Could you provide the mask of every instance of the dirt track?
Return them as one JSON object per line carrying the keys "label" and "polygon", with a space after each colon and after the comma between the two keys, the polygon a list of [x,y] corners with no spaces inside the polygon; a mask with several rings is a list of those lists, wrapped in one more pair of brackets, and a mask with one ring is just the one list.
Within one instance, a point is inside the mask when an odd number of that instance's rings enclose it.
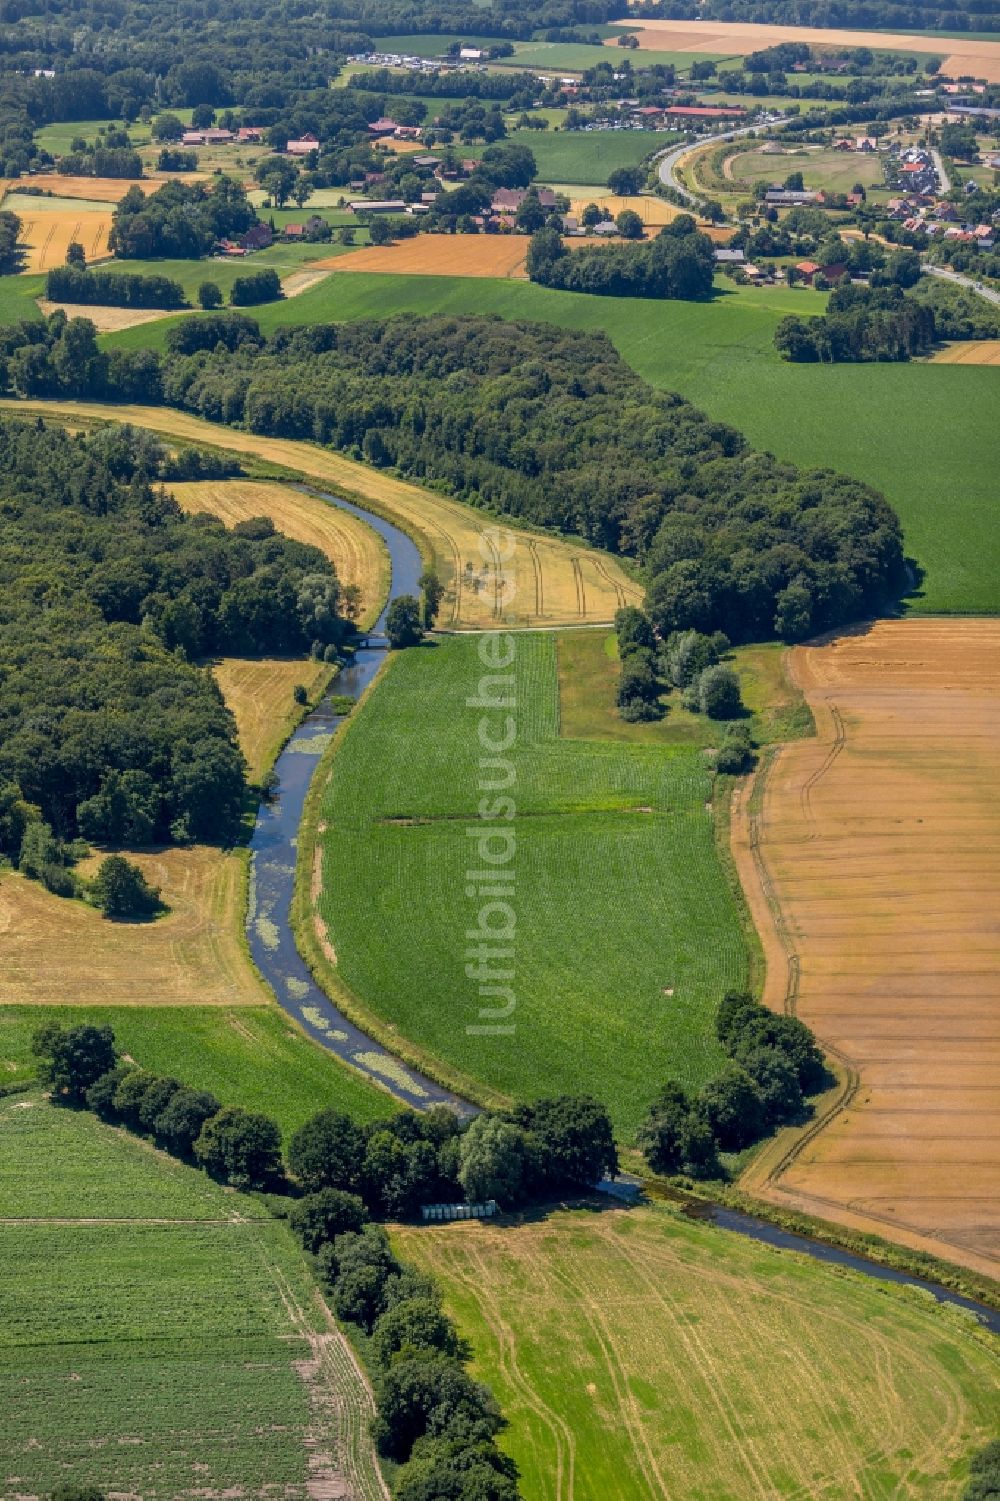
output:
{"label": "dirt track", "polygon": [[938,620],[887,622],[824,646],[794,649],[791,666],[816,716],[818,738],[783,746],[734,820],[734,851],[768,958],[766,1000],[777,1008],[790,1004],[843,1064],[848,1088],[839,1108],[819,1131],[786,1134],[751,1167],[745,1186],[776,1202],[882,1234],[996,1276],[1000,1271],[1000,1033],[995,996],[1000,957],[1000,800],[1000,621]]}

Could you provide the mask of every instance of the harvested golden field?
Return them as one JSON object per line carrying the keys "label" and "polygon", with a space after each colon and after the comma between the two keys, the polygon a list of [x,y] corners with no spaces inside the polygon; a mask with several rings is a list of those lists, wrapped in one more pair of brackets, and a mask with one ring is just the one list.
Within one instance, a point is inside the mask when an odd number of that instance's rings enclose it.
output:
{"label": "harvested golden field", "polygon": [[[0,191],[23,191],[34,188],[61,198],[93,199],[116,203],[135,185],[148,194],[154,193],[170,178],[170,174],[159,174],[138,180],[131,180],[82,176],[64,176],[56,174],[26,174],[18,178],[0,182]],[[184,174],[184,180],[188,182],[201,179],[204,174]]]}
{"label": "harvested golden field", "polygon": [[973,340],[951,343],[934,355],[932,362],[947,364],[980,365],[1000,365],[1000,340]]}
{"label": "harvested golden field", "polygon": [[[245,886],[245,855],[204,846],[130,854],[152,884],[159,886],[171,911],[151,923],[112,923],[81,902],[55,897],[37,883],[10,872],[0,876],[0,1003],[107,1005],[232,1005],[265,1003],[270,998],[252,966],[243,942],[242,921]],[[80,865],[82,874],[91,873],[97,857]]]}
{"label": "harvested golden field", "polygon": [[528,237],[511,235],[421,235],[389,245],[366,247],[317,263],[334,271],[352,271],[423,275],[526,279],[525,262],[528,246]]}
{"label": "harvested golden field", "polygon": [[769,961],[765,997],[776,1009],[790,1004],[843,1066],[845,1086],[835,1109],[803,1133],[786,1132],[751,1166],[746,1185],[772,1200],[883,1235],[995,1276],[1000,1270],[1000,1029],[997,1024],[996,977],[1000,965],[1000,620],[887,621],[825,645],[795,648],[790,666],[813,711],[819,738],[784,745],[759,775],[754,796],[734,820],[734,851]]}
{"label": "harvested golden field", "polygon": [[21,270],[30,273],[42,272],[65,263],[67,247],[74,240],[82,245],[89,263],[108,255],[108,238],[113,217],[110,211],[80,211],[69,207],[63,214],[51,209],[21,216],[22,224],[19,243],[25,252]]}
{"label": "harvested golden field", "polygon": [[270,438],[211,423],[173,409],[126,404],[56,401],[1,401],[0,408],[37,412],[71,423],[80,419],[132,422],[171,440],[204,444],[264,459],[323,483],[385,515],[419,538],[447,589],[438,623],[442,629],[478,629],[610,622],[620,605],[642,602],[643,586],[627,576],[613,556],[555,536],[507,528],[472,508],[318,446],[294,440]]}
{"label": "harvested golden field", "polygon": [[113,332],[158,320],[168,315],[161,310],[109,307],[85,304],[56,303],[40,298],[37,305],[46,316],[57,310],[63,311],[69,318],[81,317],[90,320],[99,332]]}
{"label": "harvested golden field", "polygon": [[[640,48],[659,50],[741,56],[786,41],[805,42],[816,49],[866,47],[881,51],[890,50],[943,56],[942,72],[952,77],[970,76],[1000,82],[1000,41],[965,40],[934,35],[898,34],[857,30],[821,29],[791,25],[679,20],[646,20],[636,34]],[[616,38],[607,38],[605,45],[616,46]]]}
{"label": "harvested golden field", "polygon": [[300,719],[303,710],[294,702],[293,689],[301,683],[313,699],[332,672],[329,666],[310,658],[272,659],[223,658],[213,666],[213,675],[237,723],[240,747],[247,761],[251,780],[258,782],[267,773],[285,741]]}
{"label": "harvested golden field", "polygon": [[967,1462],[995,1418],[996,1355],[963,1314],[919,1295],[768,1248],[656,1206],[555,1211],[525,1224],[462,1223],[393,1229],[398,1253],[440,1282],[446,1307],[475,1351],[474,1373],[490,1382],[508,1423],[498,1442],[518,1462],[525,1501],[776,1501],[777,1497],[831,1501],[959,1501]]}
{"label": "harvested golden field", "polygon": [[[688,211],[656,197],[643,195],[631,196],[619,196],[603,191],[597,191],[587,196],[571,196],[571,213],[579,217],[588,204],[595,203],[605,211],[609,218],[614,218],[625,209],[637,213],[646,227],[656,230],[671,222],[679,215]],[[713,225],[699,220],[699,230],[720,244],[727,242],[735,232],[733,228]],[[575,238],[565,241],[571,248],[594,243],[592,239]]]}
{"label": "harvested golden field", "polygon": [[222,520],[228,528],[253,516],[269,516],[276,528],[295,540],[315,546],[333,562],[343,583],[358,586],[362,600],[360,620],[367,625],[377,618],[389,586],[389,555],[377,533],[353,516],[291,486],[274,482],[228,480],[173,484],[170,489],[186,512],[206,511]]}

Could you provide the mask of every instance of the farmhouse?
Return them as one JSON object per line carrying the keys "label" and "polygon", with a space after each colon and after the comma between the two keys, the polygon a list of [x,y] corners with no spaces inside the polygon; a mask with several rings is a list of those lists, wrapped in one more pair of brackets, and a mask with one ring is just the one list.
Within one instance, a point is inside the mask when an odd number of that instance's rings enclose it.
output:
{"label": "farmhouse", "polygon": [[381,117],[368,124],[368,131],[373,137],[378,138],[393,136],[397,128],[396,122],[388,117]]}
{"label": "farmhouse", "polygon": [[717,247],[714,252],[714,257],[716,262],[722,264],[743,264],[745,261],[745,253],[742,249],[736,248]]}
{"label": "farmhouse", "polygon": [[791,207],[824,202],[823,192],[810,190],[797,191],[777,188],[771,188],[766,192],[765,199],[766,204],[778,207]]}
{"label": "farmhouse", "polygon": [[404,200],[378,200],[360,199],[350,201],[348,207],[355,213],[383,214],[390,213],[406,213],[407,205]]}
{"label": "farmhouse", "polygon": [[184,132],[181,139],[181,145],[188,147],[193,147],[228,144],[236,139],[231,131],[219,128],[206,128],[201,130],[192,130]]}
{"label": "farmhouse", "polygon": [[308,156],[312,152],[319,150],[320,144],[316,136],[311,134],[307,134],[300,139],[287,141],[286,151],[288,155],[300,157]]}

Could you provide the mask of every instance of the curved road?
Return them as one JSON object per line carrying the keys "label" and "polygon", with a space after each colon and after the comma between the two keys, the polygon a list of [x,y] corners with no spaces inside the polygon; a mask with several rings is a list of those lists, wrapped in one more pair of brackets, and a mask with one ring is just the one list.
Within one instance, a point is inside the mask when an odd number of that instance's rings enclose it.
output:
{"label": "curved road", "polygon": [[[687,141],[677,146],[669,147],[654,158],[658,163],[658,174],[662,184],[673,189],[692,204],[697,204],[703,200],[685,188],[675,177],[674,170],[683,157],[705,145],[723,143],[755,133],[761,129],[760,125],[746,126],[707,136],[693,142]],[[768,122],[773,129],[786,122],[782,120]]]}
{"label": "curved road", "polygon": [[1000,305],[1000,292],[948,268],[925,263],[922,268],[924,272],[961,286],[975,293],[994,304]]}

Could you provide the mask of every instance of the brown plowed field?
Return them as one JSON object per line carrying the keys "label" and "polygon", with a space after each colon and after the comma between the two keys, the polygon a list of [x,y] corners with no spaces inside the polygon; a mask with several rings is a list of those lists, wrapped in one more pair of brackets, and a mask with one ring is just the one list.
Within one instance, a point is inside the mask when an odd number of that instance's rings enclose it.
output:
{"label": "brown plowed field", "polygon": [[[733,56],[742,55],[787,41],[804,42],[815,48],[867,47],[872,49],[934,54],[944,58],[941,72],[955,78],[966,75],[1000,82],[1000,41],[963,40],[958,38],[805,27],[791,25],[679,20],[650,20],[637,33],[640,48]],[[606,45],[616,46],[617,38],[607,38]]]}
{"label": "brown plowed field", "polygon": [[763,772],[754,797],[734,821],[734,850],[768,957],[766,998],[774,1007],[792,1007],[843,1064],[845,1087],[837,1110],[806,1133],[787,1133],[750,1168],[746,1185],[777,1202],[888,1236],[996,1276],[1000,1270],[1000,804],[1000,621],[940,620],[882,622],[858,634],[792,652],[792,670],[815,714],[818,738],[786,745]]}
{"label": "brown plowed field", "polygon": [[316,267],[338,271],[349,271],[490,278],[526,278],[525,262],[528,246],[528,237],[509,235],[450,235],[420,234],[414,238],[383,246],[363,247],[348,254],[317,262]]}

